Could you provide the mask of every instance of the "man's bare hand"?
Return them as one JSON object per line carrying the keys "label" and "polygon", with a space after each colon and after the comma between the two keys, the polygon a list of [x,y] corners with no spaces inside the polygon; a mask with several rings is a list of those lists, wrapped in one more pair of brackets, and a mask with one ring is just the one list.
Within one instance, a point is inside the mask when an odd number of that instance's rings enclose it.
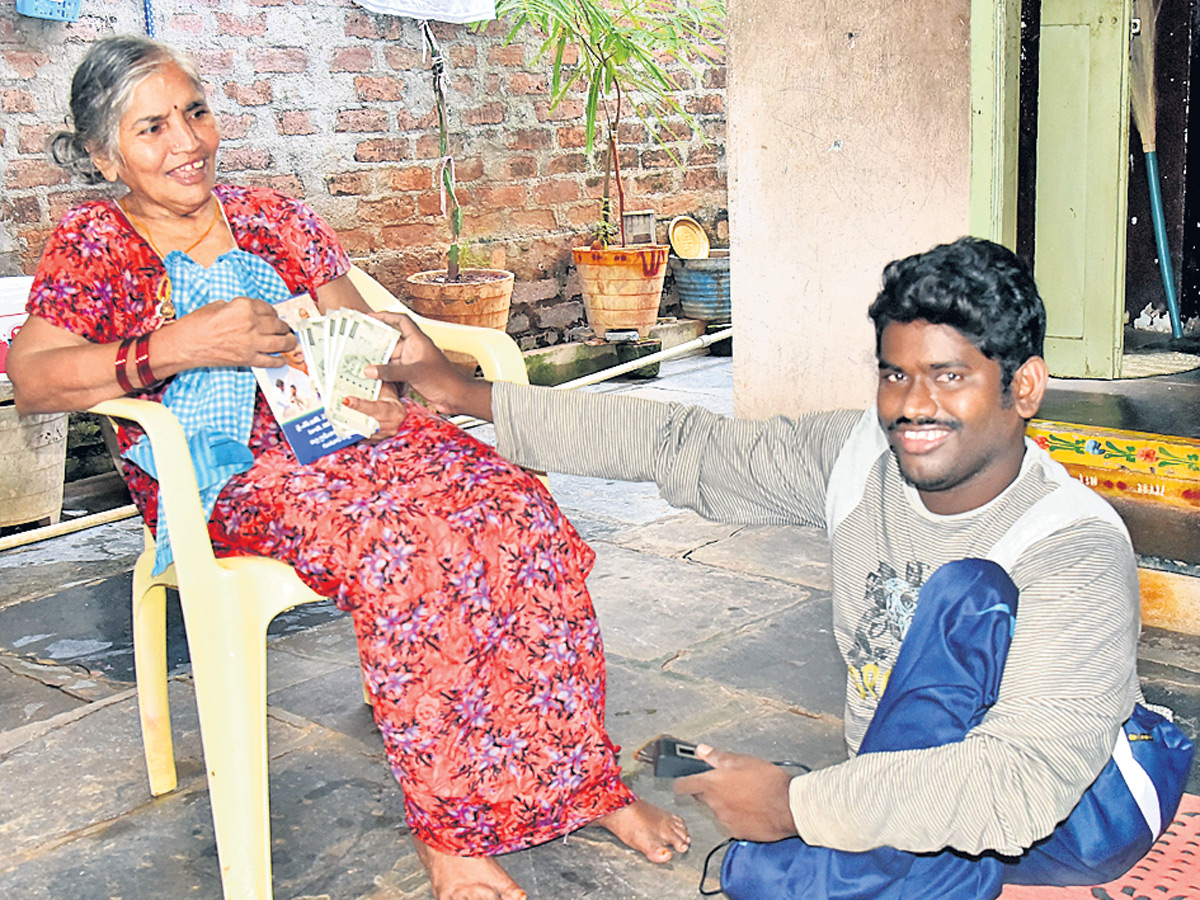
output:
{"label": "man's bare hand", "polygon": [[710,807],[724,829],[734,838],[759,842],[772,842],[797,834],[788,799],[788,789],[792,775],[784,769],[757,757],[716,750],[701,743],[696,750],[696,755],[714,767],[712,771],[676,779],[674,786],[676,793],[693,795]]}
{"label": "man's bare hand", "polygon": [[436,412],[453,414],[463,413],[487,420],[491,420],[490,383],[466,377],[450,363],[433,343],[407,315],[377,311],[374,316],[400,331],[401,338],[387,364],[367,367],[364,374],[392,384],[407,383],[423,397]]}

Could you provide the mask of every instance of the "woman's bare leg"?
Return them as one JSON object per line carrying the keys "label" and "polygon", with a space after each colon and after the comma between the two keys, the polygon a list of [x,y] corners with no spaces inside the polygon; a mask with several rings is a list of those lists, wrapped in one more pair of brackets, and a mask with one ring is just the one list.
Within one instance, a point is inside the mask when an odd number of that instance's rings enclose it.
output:
{"label": "woman's bare leg", "polygon": [[419,859],[428,871],[435,900],[526,900],[527,895],[492,857],[466,857],[451,855],[435,850],[413,835],[412,839]]}
{"label": "woman's bare leg", "polygon": [[642,853],[651,862],[664,863],[670,860],[676,852],[685,853],[690,845],[690,836],[685,823],[680,817],[639,799],[590,823],[607,829],[627,846]]}

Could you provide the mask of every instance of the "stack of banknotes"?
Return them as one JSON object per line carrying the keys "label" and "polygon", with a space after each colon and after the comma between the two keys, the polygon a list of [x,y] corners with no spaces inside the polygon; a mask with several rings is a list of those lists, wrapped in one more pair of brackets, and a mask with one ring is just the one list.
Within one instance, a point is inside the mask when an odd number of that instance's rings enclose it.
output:
{"label": "stack of banknotes", "polygon": [[292,326],[304,352],[315,387],[323,401],[327,418],[339,437],[349,437],[356,434],[368,436],[378,429],[378,423],[373,418],[346,406],[344,400],[349,397],[377,400],[382,383],[363,374],[367,366],[385,363],[389,360],[401,334],[390,326],[358,310],[338,308],[321,317],[304,319]]}
{"label": "stack of banknotes", "polygon": [[[260,381],[280,423],[324,409],[324,414],[339,438],[372,435],[379,427],[374,418],[348,408],[343,401],[349,397],[377,400],[382,383],[364,375],[364,367],[388,362],[400,336],[399,332],[383,322],[357,310],[336,308],[321,316],[309,293],[304,293],[275,305],[275,310],[297,335],[304,362],[303,375],[293,370],[286,379],[289,396],[282,395],[286,384],[275,376],[276,370],[264,370]],[[301,380],[299,392],[290,389],[297,380]]]}

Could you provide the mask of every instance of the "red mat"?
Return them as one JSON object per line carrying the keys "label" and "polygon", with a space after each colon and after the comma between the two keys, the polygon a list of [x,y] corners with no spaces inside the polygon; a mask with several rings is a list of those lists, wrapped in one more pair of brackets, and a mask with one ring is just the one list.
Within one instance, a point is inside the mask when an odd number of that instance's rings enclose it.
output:
{"label": "red mat", "polygon": [[1200,796],[1184,795],[1175,819],[1146,856],[1121,878],[1103,885],[1091,887],[1040,887],[1006,886],[999,900],[1200,900]]}

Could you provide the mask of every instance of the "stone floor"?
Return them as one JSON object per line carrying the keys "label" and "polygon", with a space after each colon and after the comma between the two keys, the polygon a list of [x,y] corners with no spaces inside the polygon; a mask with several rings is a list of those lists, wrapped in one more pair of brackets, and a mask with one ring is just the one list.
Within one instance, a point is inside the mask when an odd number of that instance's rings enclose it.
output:
{"label": "stone floor", "polygon": [[[844,675],[832,642],[825,539],[816,529],[721,526],[669,508],[651,486],[552,476],[551,491],[599,556],[589,582],[604,634],[609,668],[608,723],[631,785],[640,794],[683,815],[693,831],[694,851],[664,866],[653,866],[594,829],[503,859],[533,900],[693,900],[706,850],[722,838],[704,810],[690,799],[679,799],[632,756],[639,746],[662,732],[821,767],[843,758],[841,707]],[[0,553],[0,896],[22,900],[139,900],[222,896],[182,631],[176,609],[171,618],[172,706],[180,787],[168,796],[150,798],[144,774],[132,673],[129,612],[130,568],[140,548],[140,526],[129,520]],[[431,896],[407,837],[401,796],[385,765],[381,744],[360,694],[353,637],[346,617],[316,604],[278,617],[269,644],[269,727],[275,897],[296,900],[395,900]],[[1200,639],[1149,630],[1142,640],[1141,667],[1149,699],[1175,706],[1185,727],[1195,736],[1200,719]],[[665,365],[661,377],[649,382],[621,382],[601,388],[731,411],[732,369],[728,358],[698,357]]]}

